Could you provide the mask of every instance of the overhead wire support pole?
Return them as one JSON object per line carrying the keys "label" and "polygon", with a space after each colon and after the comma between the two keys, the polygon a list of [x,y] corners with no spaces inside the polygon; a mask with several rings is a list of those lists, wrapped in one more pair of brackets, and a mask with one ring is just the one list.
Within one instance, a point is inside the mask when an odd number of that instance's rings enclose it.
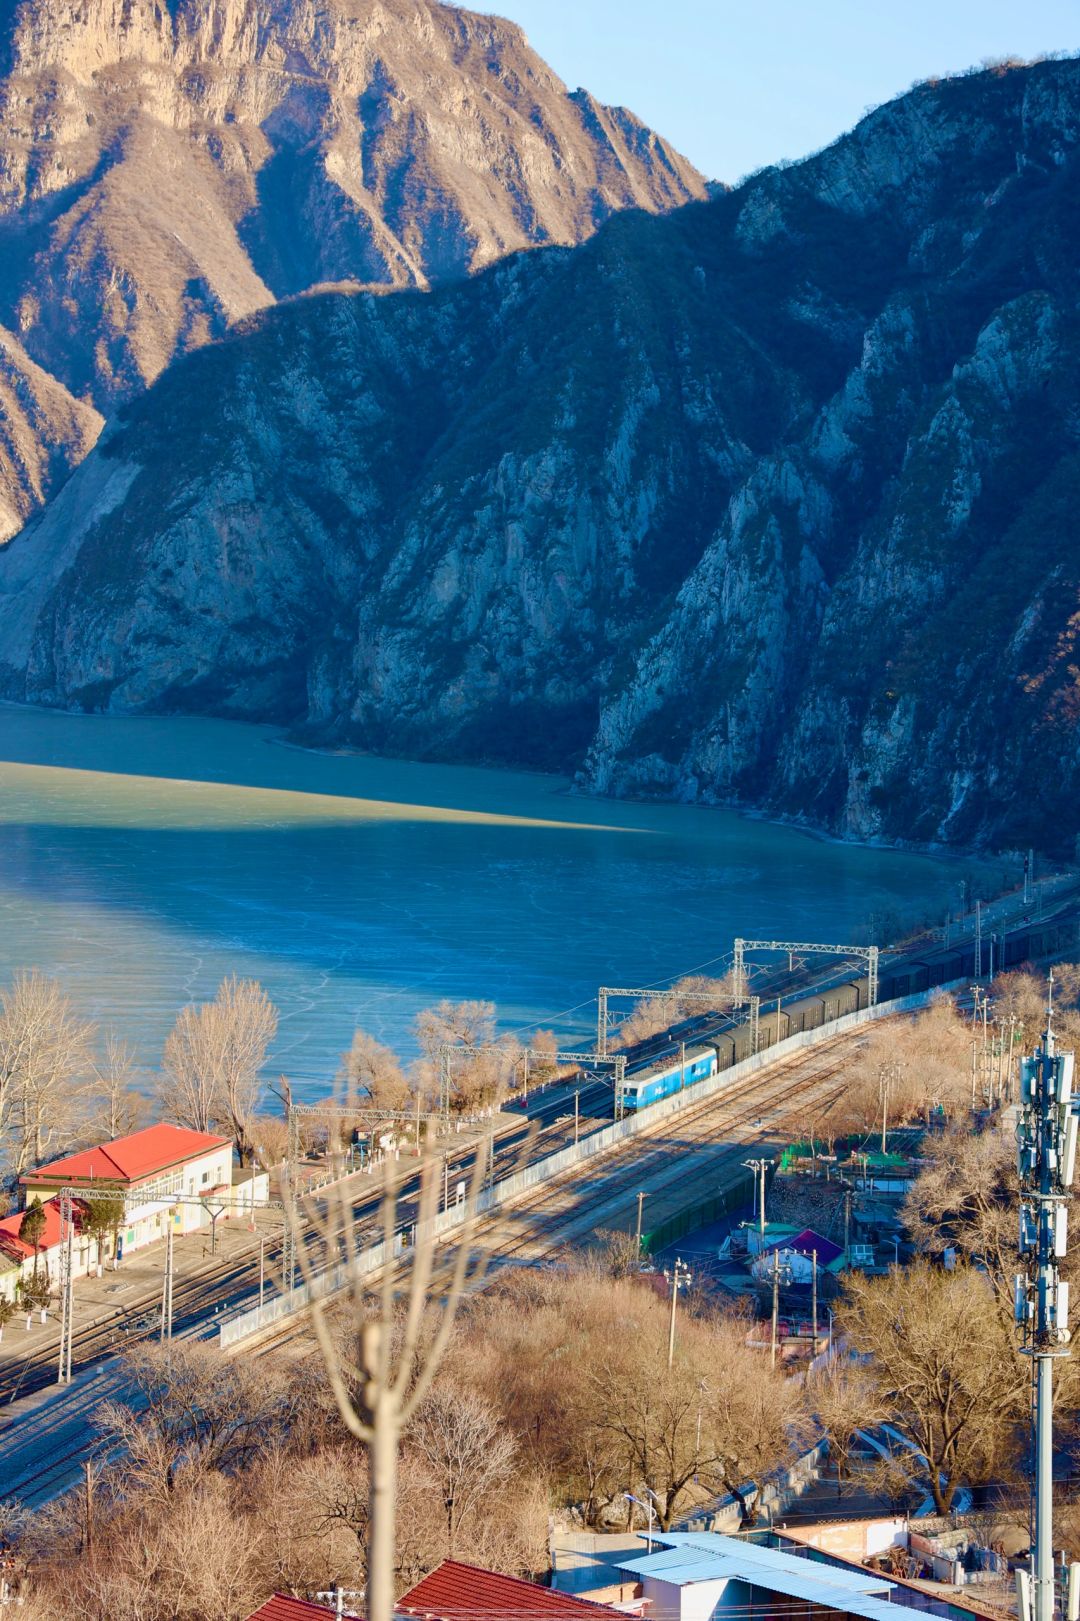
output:
{"label": "overhead wire support pole", "polygon": [[[205,1213],[208,1207],[203,1199],[176,1194],[157,1192],[148,1198],[144,1189],[129,1190],[119,1186],[99,1183],[95,1186],[64,1186],[58,1191],[61,1239],[60,1304],[60,1337],[57,1383],[71,1383],[73,1358],[75,1207],[98,1199],[121,1200],[123,1207],[123,1219],[143,1220],[141,1215],[131,1217],[131,1209],[150,1211],[166,1209],[169,1213],[169,1225],[166,1235],[165,1275],[163,1281],[161,1335],[163,1340],[172,1338],[173,1295],[173,1238],[172,1211],[179,1206],[196,1206]],[[271,1211],[286,1216],[283,1201],[269,1200],[244,1206],[252,1211]],[[287,1236],[290,1231],[289,1223],[284,1220],[284,1231]]]}
{"label": "overhead wire support pole", "polygon": [[173,1318],[174,1237],[173,1224],[170,1219],[166,1234],[166,1260],[163,1290],[160,1338],[163,1344],[172,1340]]}
{"label": "overhead wire support pole", "polygon": [[880,974],[880,948],[875,945],[839,945],[816,942],[802,942],[782,940],[748,939],[736,936],[733,953],[733,999],[736,1006],[741,1006],[748,1000],[746,954],[751,951],[769,951],[789,954],[789,959],[796,955],[827,955],[864,960],[867,965],[868,991],[867,999],[869,1007],[877,1004]]}
{"label": "overhead wire support pole", "polygon": [[1072,1109],[1073,1053],[1057,1054],[1052,1025],[1052,976],[1043,1046],[1021,1062],[1022,1110],[1017,1132],[1020,1209],[1019,1255],[1023,1270],[1015,1277],[1015,1315],[1023,1330],[1023,1353],[1031,1358],[1035,1427],[1035,1454],[1031,1616],[1025,1616],[1028,1594],[1023,1580],[1018,1580],[1018,1604],[1021,1621],[1053,1621],[1055,1605],[1052,1510],[1053,1412],[1053,1360],[1069,1355],[1069,1284],[1059,1276],[1067,1247],[1068,1200],[1075,1173],[1079,1119]]}
{"label": "overhead wire support pole", "polygon": [[718,997],[715,993],[700,991],[680,991],[675,985],[664,988],[649,987],[635,988],[600,986],[598,992],[597,1052],[601,1056],[607,1056],[608,1038],[612,1028],[609,1007],[609,999],[658,1000],[676,1000],[680,1002],[700,1004],[705,1007],[719,1011],[718,1003],[732,1001],[730,996]]}
{"label": "overhead wire support pole", "polygon": [[[613,1079],[615,1095],[615,1119],[621,1118],[624,1111],[624,1096],[627,1060],[625,1055],[600,1052],[553,1052],[525,1047],[520,1051],[526,1062],[531,1058],[539,1057],[557,1066],[576,1065],[587,1074],[591,1071],[598,1078],[602,1072]],[[501,1051],[497,1043],[480,1046],[453,1043],[444,1045],[441,1056],[449,1074],[449,1056],[455,1054],[465,1057],[475,1057]]]}

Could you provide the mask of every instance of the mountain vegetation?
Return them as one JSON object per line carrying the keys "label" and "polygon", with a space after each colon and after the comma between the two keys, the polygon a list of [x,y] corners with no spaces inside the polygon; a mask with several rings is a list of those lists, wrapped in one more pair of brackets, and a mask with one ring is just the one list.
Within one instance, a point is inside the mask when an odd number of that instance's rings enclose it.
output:
{"label": "mountain vegetation", "polygon": [[[113,418],[95,450],[0,558],[0,681],[6,696],[91,710],[204,712],[281,722],[312,738],[423,758],[505,762],[574,772],[587,791],[754,805],[853,837],[1041,848],[1071,856],[1077,831],[1080,554],[1071,531],[1080,467],[1077,405],[1080,63],[1057,59],[920,85],[820,154],[669,213],[622,212],[579,247],[544,247],[477,268],[519,242],[511,233],[410,276],[393,296],[342,286],[257,312],[262,295],[234,303],[224,338],[183,357]],[[634,200],[657,210],[701,190],[691,173],[662,189],[658,145],[643,135],[653,180],[591,209],[590,220]],[[431,5],[432,27],[467,31],[451,58],[480,69],[485,22]],[[300,285],[288,279],[253,226],[248,259],[277,298]],[[309,277],[339,277],[357,254],[323,247]],[[588,232],[579,214],[528,239],[577,241]],[[476,171],[490,172],[500,146],[477,133]],[[161,73],[195,82],[178,43]],[[235,50],[259,63],[262,35],[236,34]],[[329,135],[307,155],[325,177]],[[33,321],[18,341],[45,359]]]}
{"label": "mountain vegetation", "polygon": [[0,22],[0,540],[9,537],[90,447],[106,416],[153,381],[175,356],[222,335],[240,318],[323,283],[422,287],[471,272],[510,251],[540,244],[580,242],[620,208],[665,209],[707,193],[702,176],[627,110],[602,106],[585,91],[568,92],[512,23],[424,0],[169,0],[4,0]]}

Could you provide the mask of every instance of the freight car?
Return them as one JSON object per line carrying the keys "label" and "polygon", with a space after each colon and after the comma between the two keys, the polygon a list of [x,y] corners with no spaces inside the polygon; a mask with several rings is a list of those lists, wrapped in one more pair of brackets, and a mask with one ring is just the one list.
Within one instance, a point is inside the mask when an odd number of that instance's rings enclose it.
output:
{"label": "freight car", "polygon": [[[624,1096],[626,1110],[635,1111],[735,1065],[752,1054],[752,1034],[744,1012],[737,1024],[710,1014],[700,1014],[634,1048],[632,1058],[641,1067],[628,1078]],[[809,1031],[869,1005],[869,982],[865,974],[830,988],[783,1000],[778,1021],[775,1000],[761,1005],[758,1046],[764,1048],[787,1036]],[[951,948],[928,952],[923,959],[906,958],[883,966],[878,989],[878,1003],[885,1003],[942,985],[970,981],[976,972],[974,943],[962,942]],[[1004,941],[1005,968],[1080,946],[1080,918],[1068,918],[1034,922]],[[684,1061],[671,1058],[671,1043],[681,1038],[688,1043]],[[984,942],[984,968],[988,961],[988,947]]]}

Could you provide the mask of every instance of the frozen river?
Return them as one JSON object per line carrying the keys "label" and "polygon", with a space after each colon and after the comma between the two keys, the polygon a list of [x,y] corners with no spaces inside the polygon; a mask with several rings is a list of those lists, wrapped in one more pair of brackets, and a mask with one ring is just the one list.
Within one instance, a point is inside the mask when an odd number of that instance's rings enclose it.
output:
{"label": "frozen river", "polygon": [[443,996],[493,998],[504,1029],[544,1025],[581,1040],[594,1025],[598,983],[646,984],[690,970],[730,950],[733,935],[863,940],[871,914],[942,915],[960,875],[955,865],[924,856],[829,844],[794,830],[704,808],[591,801],[569,796],[560,778],[305,752],[282,744],[270,729],[206,720],[76,717],[0,705],[0,979],[22,966],[36,966],[61,979],[79,1007],[135,1045],[143,1061],[152,1065],[180,1004],[209,996],[231,970],[262,980],[282,1014],[272,1069],[290,1074],[302,1095],[323,1095],[356,1023],[408,1053],[415,1012]]}

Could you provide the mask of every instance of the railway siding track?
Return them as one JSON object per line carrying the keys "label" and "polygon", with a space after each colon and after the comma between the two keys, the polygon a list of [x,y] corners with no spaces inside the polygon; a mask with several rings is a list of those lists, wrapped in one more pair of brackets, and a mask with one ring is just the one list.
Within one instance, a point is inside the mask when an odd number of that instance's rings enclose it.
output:
{"label": "railway siding track", "polygon": [[[625,1225],[631,1218],[639,1188],[655,1196],[705,1170],[720,1177],[740,1163],[748,1147],[768,1142],[788,1120],[798,1117],[808,1104],[839,1095],[843,1087],[844,1060],[825,1056],[834,1045],[847,1048],[849,1038],[839,1036],[813,1050],[813,1066],[808,1069],[809,1054],[791,1055],[759,1073],[760,1078],[731,1095],[715,1095],[615,1145],[596,1160],[563,1171],[476,1221],[470,1239],[494,1270],[509,1264],[540,1264],[571,1243],[588,1237],[603,1225]],[[261,1355],[307,1336],[307,1312],[303,1310],[228,1347],[231,1352],[250,1349]],[[456,1228],[450,1228],[440,1239],[452,1250]],[[449,1270],[436,1268],[432,1286],[437,1289]],[[407,1264],[396,1269],[402,1282],[407,1278]]]}

